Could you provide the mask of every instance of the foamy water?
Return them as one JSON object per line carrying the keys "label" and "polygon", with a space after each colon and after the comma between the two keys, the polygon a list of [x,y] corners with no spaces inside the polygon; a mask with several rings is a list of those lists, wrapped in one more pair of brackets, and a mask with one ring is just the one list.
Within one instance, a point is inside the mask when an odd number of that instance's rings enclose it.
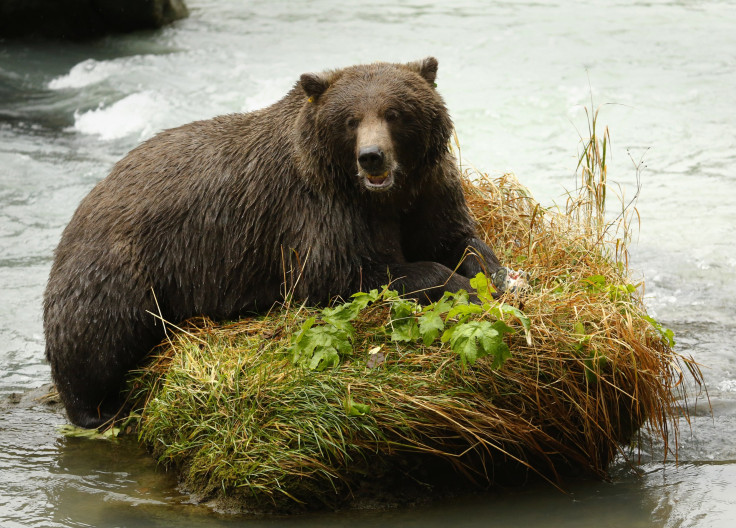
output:
{"label": "foamy water", "polygon": [[102,140],[108,140],[132,137],[140,141],[150,137],[164,126],[166,120],[161,118],[170,107],[166,98],[154,92],[146,91],[132,94],[108,106],[101,106],[96,109],[74,114],[75,121],[74,128],[77,132],[96,136]]}

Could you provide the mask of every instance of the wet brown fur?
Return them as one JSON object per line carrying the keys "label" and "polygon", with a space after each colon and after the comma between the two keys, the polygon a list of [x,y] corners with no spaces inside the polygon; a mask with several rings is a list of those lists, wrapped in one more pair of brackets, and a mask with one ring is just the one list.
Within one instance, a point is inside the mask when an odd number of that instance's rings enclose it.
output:
{"label": "wet brown fur", "polygon": [[[199,314],[222,320],[267,310],[290,290],[295,299],[318,303],[394,281],[395,288],[436,298],[444,291],[469,287],[468,278],[486,266],[492,272],[499,264],[491,249],[476,238],[475,225],[466,205],[456,163],[447,147],[452,125],[443,101],[434,88],[437,60],[430,58],[410,64],[376,63],[303,76],[283,99],[267,108],[250,113],[227,115],[165,131],[132,150],[84,199],[63,234],[56,252],[45,296],[44,317],[46,352],[54,379],[71,421],[86,428],[100,425],[117,410],[123,378],[163,337],[163,327],[149,312],[158,313],[173,323]],[[394,185],[385,190],[370,190],[356,157],[363,141],[381,144]],[[482,260],[466,258],[454,274],[467,247],[473,247]]]}

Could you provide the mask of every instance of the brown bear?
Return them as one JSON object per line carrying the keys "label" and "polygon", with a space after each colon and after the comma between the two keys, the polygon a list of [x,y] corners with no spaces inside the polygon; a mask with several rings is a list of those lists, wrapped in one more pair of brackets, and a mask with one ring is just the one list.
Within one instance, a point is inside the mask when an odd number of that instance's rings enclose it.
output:
{"label": "brown bear", "polygon": [[[389,283],[400,291],[436,300],[444,292],[470,288],[468,279],[483,269],[490,274],[502,268],[492,250],[476,237],[476,227],[464,199],[458,168],[448,146],[453,125],[435,84],[438,63],[436,58],[406,64],[374,63],[303,76],[285,97],[269,107],[249,113],[222,116],[164,131],[129,152],[81,203],[64,232],[56,252],[44,300],[46,352],[54,380],[71,421],[82,427],[97,427],[117,412],[125,375],[164,337],[162,324],[150,313],[158,313],[174,323],[199,314],[223,320],[266,310],[286,296],[316,304]],[[476,258],[463,258],[469,247]]]}

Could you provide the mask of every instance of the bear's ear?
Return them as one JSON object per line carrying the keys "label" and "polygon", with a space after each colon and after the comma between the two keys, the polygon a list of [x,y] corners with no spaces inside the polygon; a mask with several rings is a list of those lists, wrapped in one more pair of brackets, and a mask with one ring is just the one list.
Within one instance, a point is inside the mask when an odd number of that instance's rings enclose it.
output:
{"label": "bear's ear", "polygon": [[300,80],[300,85],[311,102],[317,100],[326,90],[329,86],[329,79],[325,76],[321,74],[311,73],[306,73],[301,75]]}
{"label": "bear's ear", "polygon": [[428,57],[422,60],[409,63],[407,65],[411,70],[417,73],[427,81],[430,85],[434,87],[438,68],[438,62],[436,58],[432,57]]}

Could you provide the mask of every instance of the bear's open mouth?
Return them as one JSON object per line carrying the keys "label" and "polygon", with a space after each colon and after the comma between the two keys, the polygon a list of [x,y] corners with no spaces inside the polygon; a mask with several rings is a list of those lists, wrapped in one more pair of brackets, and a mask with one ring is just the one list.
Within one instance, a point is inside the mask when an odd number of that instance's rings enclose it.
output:
{"label": "bear's open mouth", "polygon": [[381,185],[385,183],[389,176],[389,172],[387,171],[382,174],[378,175],[373,175],[369,174],[365,175],[369,182],[375,185]]}
{"label": "bear's open mouth", "polygon": [[369,190],[386,190],[392,186],[394,179],[391,171],[387,171],[376,175],[365,172],[363,172],[363,176],[365,185]]}

